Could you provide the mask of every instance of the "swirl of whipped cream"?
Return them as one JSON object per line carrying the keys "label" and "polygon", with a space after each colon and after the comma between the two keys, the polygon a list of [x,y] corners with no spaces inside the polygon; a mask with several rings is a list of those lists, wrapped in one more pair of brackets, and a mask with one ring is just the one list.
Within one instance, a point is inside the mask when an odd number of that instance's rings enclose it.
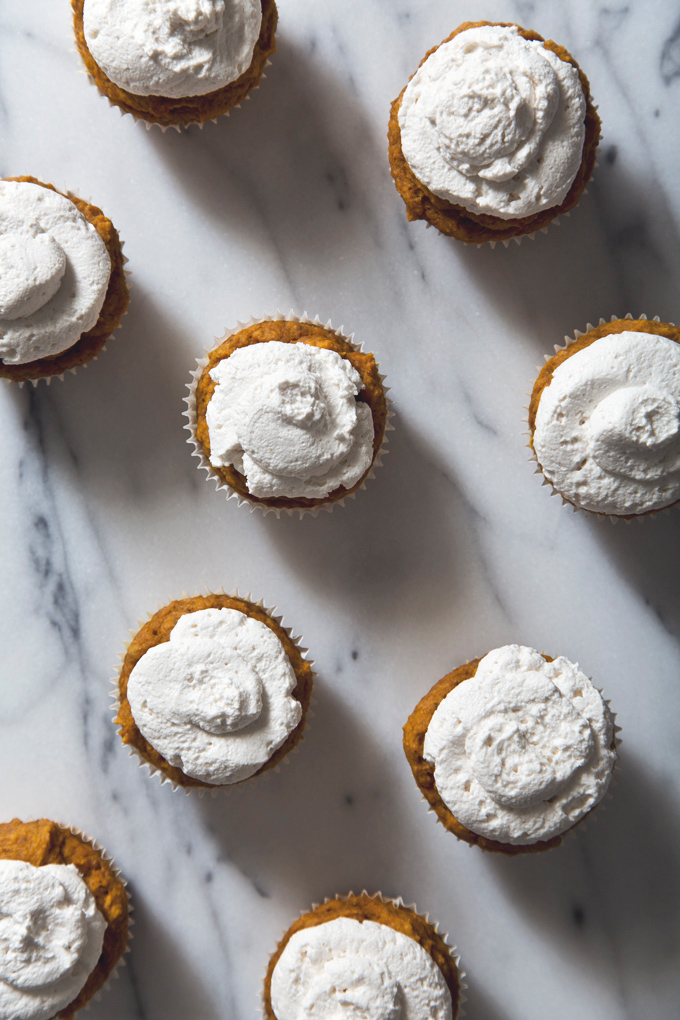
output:
{"label": "swirl of whipped cream", "polygon": [[95,61],[114,84],[136,95],[153,95],[175,98],[203,95],[218,90],[241,76],[251,64],[262,21],[261,0],[84,0],[83,24],[86,43]]}
{"label": "swirl of whipped cream", "polygon": [[106,295],[111,269],[111,263],[104,241],[71,200],[47,188],[28,182],[0,181],[0,360],[7,364],[22,364],[60,353],[75,344],[81,336],[96,324]]}
{"label": "swirl of whipped cream", "polygon": [[380,923],[340,917],[316,926],[302,929],[291,936],[274,968],[271,984],[271,1005],[277,1020],[452,1020],[451,994],[442,973],[430,955],[414,939]]}
{"label": "swirl of whipped cream", "polygon": [[138,661],[130,674],[127,693],[135,723],[148,742],[172,765],[181,768],[184,773],[203,782],[222,785],[236,783],[253,775],[265,764],[299,723],[303,709],[292,693],[297,683],[295,673],[279,638],[267,625],[237,610],[212,608],[183,615],[174,627],[168,641],[151,647]]}
{"label": "swirl of whipped cream", "polygon": [[249,492],[256,497],[324,497],[340,486],[351,488],[369,468],[373,458],[374,427],[370,406],[355,399],[363,385],[359,372],[335,351],[300,342],[269,341],[238,348],[209,372],[217,385],[206,412],[211,448],[210,463],[216,467],[232,465],[245,476]]}
{"label": "swirl of whipped cream", "polygon": [[443,801],[459,821],[476,834],[510,844],[523,845],[552,838],[574,825],[606,794],[616,756],[611,748],[614,722],[598,690],[577,666],[562,656],[549,663],[535,650],[524,646],[508,645],[488,653],[479,663],[475,676],[460,683],[446,697],[433,714],[424,741],[424,758],[434,765],[435,784]]}
{"label": "swirl of whipped cream", "polygon": [[532,445],[545,476],[566,499],[586,510],[614,515],[639,514],[669,505],[680,499],[680,345],[667,337],[646,332],[628,331],[604,336],[564,360],[556,369],[550,382],[540,394]]}
{"label": "swirl of whipped cream", "polygon": [[441,45],[424,62],[406,87],[398,114],[403,154],[416,177],[434,194],[470,211],[507,219],[525,217],[560,204],[566,196],[580,166],[585,135],[585,99],[576,68],[538,42],[525,40],[515,27],[485,26],[465,30]]}
{"label": "swirl of whipped cream", "polygon": [[83,987],[101,955],[106,924],[89,889],[73,865],[46,865],[39,868],[19,860],[0,860],[0,1017],[4,1020],[47,1020],[74,1000]]}

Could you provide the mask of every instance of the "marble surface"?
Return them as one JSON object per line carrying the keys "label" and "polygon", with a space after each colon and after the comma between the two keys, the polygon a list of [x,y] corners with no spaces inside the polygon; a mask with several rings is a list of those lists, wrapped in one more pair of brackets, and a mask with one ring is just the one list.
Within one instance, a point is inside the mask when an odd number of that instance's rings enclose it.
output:
{"label": "marble surface", "polygon": [[[539,362],[566,333],[602,316],[629,311],[679,319],[680,29],[677,4],[664,0],[604,3],[490,0],[481,7],[451,0],[280,0],[279,49],[262,88],[227,120],[183,133],[150,131],[109,107],[83,75],[73,46],[67,0],[33,0],[0,7],[0,175],[32,174],[93,199],[115,220],[130,256],[132,304],[122,327],[96,364],[52,386],[0,388],[0,526],[1,558],[0,818],[48,815],[80,827],[105,843],[130,881],[137,919],[128,966],[90,1013],[92,1020],[242,1020],[254,1015],[267,956],[292,917],[326,895],[365,887],[398,896],[431,913],[458,944],[468,976],[470,1020],[674,1020],[678,1015],[680,868],[680,584],[680,514],[661,516],[640,526],[600,524],[564,508],[535,477],[523,443],[522,406]],[[407,220],[387,170],[385,131],[389,105],[426,50],[469,16],[518,21],[568,46],[588,73],[604,124],[599,170],[580,207],[549,234],[510,248],[467,248]],[[450,667],[512,640],[576,659],[613,700],[624,735],[619,781],[605,813],[556,852],[535,858],[500,860],[462,845],[426,814],[401,751],[401,727],[418,698]],[[354,331],[383,363],[397,411],[388,457],[375,482],[342,510],[301,521],[250,514],[205,483],[185,444],[181,400],[194,359],[213,336],[242,318],[291,308],[323,316]],[[222,586],[262,596],[305,638],[319,671],[316,717],[299,754],[273,778],[217,799],[186,797],[150,780],[128,757],[111,727],[108,691],[117,656],[138,619],[178,594]]]}

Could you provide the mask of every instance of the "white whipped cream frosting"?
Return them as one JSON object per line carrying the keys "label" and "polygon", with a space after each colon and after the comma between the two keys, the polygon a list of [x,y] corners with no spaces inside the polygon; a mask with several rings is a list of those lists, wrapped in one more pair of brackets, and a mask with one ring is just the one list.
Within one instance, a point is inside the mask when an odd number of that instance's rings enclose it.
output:
{"label": "white whipped cream frosting", "polygon": [[47,1020],[74,1000],[83,987],[101,955],[106,924],[89,889],[73,865],[46,865],[39,868],[19,860],[0,860],[0,1020]]}
{"label": "white whipped cream frosting", "polygon": [[271,984],[271,1005],[277,1020],[452,1020],[452,999],[443,974],[425,949],[408,936],[380,923],[340,917],[324,923],[295,932],[287,943],[274,969]]}
{"label": "white whipped cream frosting", "polygon": [[0,181],[0,360],[7,364],[23,364],[60,353],[75,344],[81,336],[96,324],[105,298],[111,271],[111,262],[104,242],[95,228],[69,199],[51,190],[29,182]]}
{"label": "white whipped cream frosting", "polygon": [[567,195],[581,162],[584,139],[586,104],[577,69],[537,41],[526,41],[515,27],[486,26],[468,29],[437,48],[418,70],[405,90],[399,112],[402,151],[416,178],[436,195],[470,211],[507,219],[525,217],[560,204]]}
{"label": "white whipped cream frosting", "polygon": [[480,661],[475,676],[455,686],[435,711],[424,739],[424,758],[434,765],[435,784],[443,801],[459,821],[476,834],[508,844],[523,845],[552,838],[574,825],[603,797],[608,787],[617,754],[612,750],[613,719],[600,693],[577,665],[561,656],[549,663],[535,649],[510,644],[490,652]]}
{"label": "white whipped cream frosting", "polygon": [[370,407],[356,398],[363,386],[359,372],[335,351],[300,342],[269,341],[238,348],[209,372],[217,385],[206,412],[211,452],[210,463],[217,468],[232,465],[245,476],[249,492],[256,497],[324,497],[339,487],[351,488],[365,473],[373,461],[374,426]]}
{"label": "white whipped cream frosting", "polygon": [[261,0],[84,0],[83,19],[85,40],[94,60],[114,84],[134,94],[178,98],[208,94],[241,77],[251,64],[262,21]]}
{"label": "white whipped cream frosting", "polygon": [[604,336],[561,362],[541,395],[535,421],[533,446],[544,475],[564,497],[582,509],[613,515],[639,514],[669,505],[680,499],[680,344],[658,334],[630,331]]}
{"label": "white whipped cream frosting", "polygon": [[171,764],[193,778],[215,785],[234,784],[251,776],[270,759],[301,720],[302,707],[292,694],[297,682],[295,673],[279,638],[267,625],[237,610],[211,608],[182,615],[166,642],[153,646],[141,657],[130,674],[127,695],[135,723],[148,742]]}

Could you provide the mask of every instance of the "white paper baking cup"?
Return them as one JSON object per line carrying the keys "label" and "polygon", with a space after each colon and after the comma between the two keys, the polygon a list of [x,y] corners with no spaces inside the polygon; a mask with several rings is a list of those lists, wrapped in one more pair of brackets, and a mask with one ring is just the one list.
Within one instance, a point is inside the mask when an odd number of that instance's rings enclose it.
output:
{"label": "white paper baking cup", "polygon": [[[559,498],[564,506],[568,507],[575,513],[583,514],[590,518],[601,522],[606,520],[615,525],[622,523],[629,525],[635,522],[641,524],[660,515],[668,515],[679,501],[664,507],[638,514],[626,515],[615,515],[592,511],[576,505],[562,495],[545,475],[535,452],[532,440],[533,436],[528,424],[529,404],[522,406],[527,416],[523,421],[524,428],[523,434],[526,438],[525,445],[529,452],[529,461],[535,464],[534,474],[542,476],[541,486],[551,488],[550,496]],[[589,321],[583,331],[575,329],[572,336],[564,336],[564,344],[553,344],[554,354],[565,350],[595,328]],[[628,319],[635,320],[649,320],[644,312],[635,317],[628,311],[624,316],[611,315],[609,320],[599,317],[598,326],[611,322]],[[554,355],[547,354],[543,356],[545,362],[549,361]],[[648,321],[660,322],[661,318],[657,315]],[[526,394],[531,399],[533,389]],[[540,366],[535,370],[540,373]]]}
{"label": "white paper baking cup", "polygon": [[387,411],[384,434],[379,448],[368,471],[358,487],[341,498],[309,507],[274,507],[246,498],[221,479],[210,463],[196,434],[197,426],[196,391],[201,376],[208,363],[210,353],[232,336],[251,326],[267,322],[286,321],[317,326],[335,334],[338,338],[350,344],[354,351],[363,353],[363,343],[355,343],[353,334],[347,335],[340,329],[333,327],[330,321],[323,323],[317,315],[313,320],[305,313],[300,316],[291,311],[286,314],[280,312],[238,323],[215,341],[202,357],[197,360],[197,365],[191,374],[191,382],[187,384],[188,396],[183,399],[188,409],[182,413],[189,422],[183,427],[190,433],[187,441],[192,449],[192,453],[199,461],[199,469],[204,470],[208,479],[215,483],[217,491],[224,491],[227,499],[235,498],[239,506],[246,504],[251,512],[257,510],[265,515],[271,512],[278,518],[283,514],[302,517],[309,515],[315,518],[321,510],[331,513],[336,506],[344,506],[346,500],[355,498],[356,493],[366,488],[366,483],[375,477],[375,472],[382,464],[383,459],[388,451],[388,432],[394,430],[390,420],[394,415],[388,395],[390,388],[385,385],[385,377],[380,371],[380,365],[376,362],[379,378],[387,404]]}
{"label": "white paper baking cup", "polygon": [[[127,908],[127,938],[125,947],[121,955],[115,963],[101,988],[93,994],[86,1004],[75,1012],[83,1014],[89,1010],[93,1003],[98,1002],[108,990],[112,982],[120,977],[120,969],[126,965],[133,937],[134,918],[133,913],[134,907],[128,887],[128,882],[111,856],[101,843],[75,826],[51,819],[47,819],[60,828],[69,832],[93,848],[111,868],[115,877],[125,889]],[[36,817],[32,816],[21,820],[24,824],[46,820],[43,816]]]}
{"label": "white paper baking cup", "polygon": [[[592,806],[584,816],[563,832],[549,839],[559,838],[561,842],[544,850],[537,851],[532,849],[536,844],[504,844],[509,846],[518,847],[518,851],[511,853],[489,849],[459,837],[445,825],[416,782],[421,801],[425,806],[427,813],[433,814],[436,822],[461,843],[466,843],[470,849],[477,848],[483,852],[501,857],[514,858],[528,855],[549,853],[559,849],[568,838],[578,836],[578,832],[585,831],[596,813],[606,809],[606,804],[612,797],[612,790],[617,782],[617,774],[620,770],[620,762],[619,751],[622,741],[620,736],[621,730],[616,721],[617,717],[611,706],[610,700],[605,698],[602,688],[596,687],[609,713],[612,722],[615,757],[608,785],[600,800]],[[437,790],[438,797],[452,813]],[[536,843],[549,840],[535,840]],[[462,665],[466,665],[472,660],[468,660]],[[481,836],[487,840],[491,837]],[[589,680],[594,684],[593,677]]]}
{"label": "white paper baking cup", "polygon": [[[458,993],[457,1010],[451,1020],[461,1020],[467,1014],[464,1005],[467,997],[465,993],[467,989],[466,974],[460,965],[460,956],[456,946],[449,942],[449,935],[440,930],[438,923],[431,921],[428,913],[424,913],[418,910],[415,904],[406,904],[401,897],[394,898],[385,896],[381,891],[370,895],[365,889],[358,895],[351,891],[346,894],[338,894],[324,899],[323,904],[338,900],[344,901],[359,896],[372,900],[377,900],[387,905],[392,905],[410,910],[430,925],[444,944],[456,968],[458,980]],[[264,988],[271,958],[277,950],[282,940],[279,940],[269,956],[261,986]],[[322,903],[313,903],[310,909],[301,911],[299,917],[303,917],[317,909]],[[265,1004],[264,997],[261,992],[258,996],[258,1004],[263,1011]]]}
{"label": "white paper baking cup", "polygon": [[[130,631],[130,638],[119,657],[119,665],[111,680],[112,687],[110,692],[113,723],[124,747],[128,750],[128,756],[135,759],[139,768],[147,770],[148,776],[157,779],[161,786],[169,785],[173,792],[180,792],[202,798],[207,794],[213,798],[237,792],[244,793],[246,784],[251,784],[256,780],[262,782],[267,781],[270,775],[278,773],[284,765],[288,765],[309,732],[310,722],[314,715],[316,673],[313,668],[315,662],[309,656],[309,650],[303,646],[301,637],[294,635],[292,629],[285,625],[283,617],[275,614],[276,607],[267,608],[261,600],[255,600],[250,593],[243,595],[237,590],[227,592],[222,589],[218,591],[195,592],[192,596],[184,593],[168,601],[160,603],[157,609],[138,621],[137,629]],[[116,720],[121,706],[119,682],[121,669],[130,644],[141,628],[158,612],[174,601],[196,597],[209,597],[213,595],[222,595],[248,602],[260,609],[282,629],[311,669],[312,690],[306,713],[302,732],[294,747],[273,767],[232,784],[208,786],[185,786],[178,783],[151,762],[133,744],[123,743],[121,730]]]}

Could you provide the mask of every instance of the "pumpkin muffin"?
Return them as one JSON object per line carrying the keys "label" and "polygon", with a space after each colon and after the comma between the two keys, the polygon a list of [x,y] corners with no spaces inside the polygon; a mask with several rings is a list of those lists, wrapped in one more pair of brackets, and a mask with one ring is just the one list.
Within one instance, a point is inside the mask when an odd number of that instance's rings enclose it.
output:
{"label": "pumpkin muffin", "polygon": [[511,855],[549,850],[561,844],[563,835],[589,816],[608,790],[616,760],[615,720],[601,694],[576,664],[563,657],[553,659],[525,646],[507,645],[453,670],[438,682],[419,703],[404,727],[404,750],[420,792],[445,828],[462,840],[486,850]]}
{"label": "pumpkin muffin", "polygon": [[0,992],[0,1016],[9,1020],[21,1015],[22,1020],[69,1020],[105,986],[126,949],[128,940],[129,906],[125,885],[114,866],[94,843],[82,834],[45,819],[26,823],[16,820],[0,824],[0,909],[3,919],[3,971]]}
{"label": "pumpkin muffin", "polygon": [[289,927],[270,960],[264,983],[264,1009],[267,1020],[305,1020],[309,1015],[360,1016],[376,1020],[385,1020],[396,1015],[399,1009],[412,1020],[456,1020],[462,997],[462,976],[459,972],[457,958],[435,926],[401,902],[365,894],[350,894],[346,897],[332,899],[304,914]]}
{"label": "pumpkin muffin", "polygon": [[286,628],[261,605],[237,596],[213,594],[176,600],[159,610],[138,631],[127,648],[116,686],[117,713],[115,719],[122,740],[151,771],[185,789],[212,790],[233,786],[276,767],[302,739],[311,698],[314,674],[304,651]]}
{"label": "pumpkin muffin", "polygon": [[22,383],[62,375],[87,363],[99,353],[127,310],[129,298],[124,269],[125,260],[117,231],[101,209],[68,193],[63,193],[29,175],[0,181],[0,377]]}
{"label": "pumpkin muffin", "polygon": [[270,57],[276,50],[275,38],[277,11],[275,0],[235,0],[225,9],[212,0],[207,11],[204,5],[189,11],[176,0],[164,0],[163,12],[138,0],[72,0],[76,43],[88,73],[100,92],[123,111],[149,124],[176,128],[215,119],[240,105],[259,84]]}
{"label": "pumpkin muffin", "polygon": [[229,495],[266,511],[316,512],[323,507],[328,509],[362,487],[380,461],[388,420],[388,407],[382,378],[373,354],[367,354],[329,325],[291,318],[255,322],[228,335],[199,363],[187,402],[191,442],[204,470]]}
{"label": "pumpkin muffin", "polygon": [[623,319],[601,320],[597,327],[588,326],[586,334],[579,333],[546,362],[534,385],[529,412],[530,444],[545,478],[562,497],[575,508],[615,519],[640,518],[676,504],[680,499],[680,329],[673,324],[642,318],[634,320],[630,315]]}
{"label": "pumpkin muffin", "polygon": [[561,46],[515,24],[481,21],[463,23],[446,39],[427,53],[418,69],[392,105],[388,133],[391,173],[406,207],[408,220],[424,219],[443,233],[467,243],[504,242],[542,229],[577,205],[593,172],[601,123],[590,97],[589,82],[572,56]]}

